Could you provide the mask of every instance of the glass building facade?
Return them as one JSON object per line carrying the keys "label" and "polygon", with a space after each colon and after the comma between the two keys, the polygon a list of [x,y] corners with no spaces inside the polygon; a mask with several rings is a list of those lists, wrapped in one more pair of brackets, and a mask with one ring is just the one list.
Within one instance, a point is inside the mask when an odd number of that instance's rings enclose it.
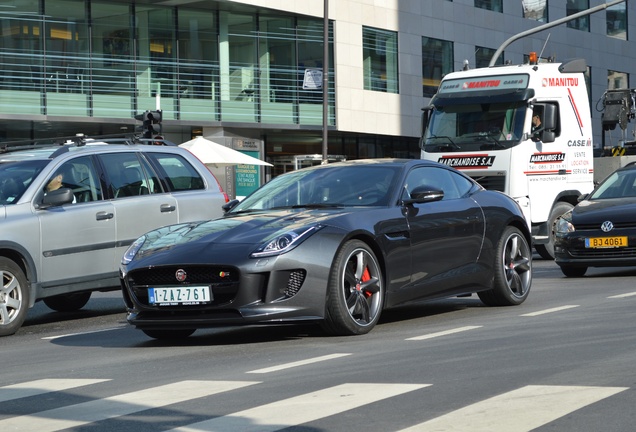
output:
{"label": "glass building facade", "polygon": [[[503,1],[367,2],[356,0],[330,0],[328,38],[324,36],[323,2],[231,0],[4,0],[0,6],[0,59],[4,71],[0,77],[0,146],[7,141],[85,134],[95,135],[137,131],[140,124],[134,117],[147,110],[162,109],[162,134],[178,144],[198,135],[259,142],[262,157],[271,161],[296,155],[319,154],[323,149],[323,71],[328,79],[328,153],[344,158],[383,157],[419,157],[420,115],[445,74],[465,68],[486,67],[499,46],[512,35],[600,4],[598,0],[524,0],[516,6]],[[630,39],[634,6],[626,2],[543,33],[535,34],[507,47],[495,63],[521,63],[530,51],[540,52],[545,59],[585,58],[589,67],[590,103],[594,105],[608,88],[630,86],[630,72],[636,69],[636,48]],[[324,39],[328,39],[328,71],[324,71]],[[597,120],[602,114],[591,110]]]}
{"label": "glass building facade", "polygon": [[[320,86],[302,86],[307,70],[322,70],[323,54],[323,20],[261,13],[247,13],[230,10],[180,8],[96,0],[21,0],[14,2],[14,7],[1,9],[0,60],[5,67],[0,87],[0,113],[31,115],[127,119],[144,110],[161,108],[164,120],[281,124],[286,125],[322,125],[322,90]],[[334,125],[332,77],[330,104],[330,124]]]}

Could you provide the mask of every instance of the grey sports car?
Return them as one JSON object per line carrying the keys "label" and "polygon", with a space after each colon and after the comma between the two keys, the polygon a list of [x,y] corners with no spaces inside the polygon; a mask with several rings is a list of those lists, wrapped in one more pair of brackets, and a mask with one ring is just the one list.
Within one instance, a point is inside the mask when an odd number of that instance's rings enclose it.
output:
{"label": "grey sports car", "polygon": [[424,160],[374,159],[319,165],[278,176],[243,200],[227,203],[225,217],[213,220],[172,225],[146,233],[129,248],[122,259],[121,280],[128,322],[155,339],[189,337],[197,328],[257,324],[320,323],[327,333],[339,335],[366,334],[376,325],[383,309],[416,300],[476,294],[486,305],[519,305],[528,297],[532,278],[532,258],[529,229],[518,204],[504,193],[486,190],[474,181],[453,168]]}

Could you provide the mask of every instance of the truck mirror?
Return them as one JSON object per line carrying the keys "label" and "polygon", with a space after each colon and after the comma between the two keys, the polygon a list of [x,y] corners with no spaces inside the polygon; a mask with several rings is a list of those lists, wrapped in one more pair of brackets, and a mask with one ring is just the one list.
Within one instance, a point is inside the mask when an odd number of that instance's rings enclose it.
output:
{"label": "truck mirror", "polygon": [[542,132],[542,137],[541,141],[544,143],[550,143],[555,141],[555,132],[551,130],[546,130]]}
{"label": "truck mirror", "polygon": [[[544,118],[542,124],[545,130],[555,130],[557,123],[557,119],[556,106],[552,104],[546,104],[544,107]],[[545,138],[543,141],[546,142]]]}

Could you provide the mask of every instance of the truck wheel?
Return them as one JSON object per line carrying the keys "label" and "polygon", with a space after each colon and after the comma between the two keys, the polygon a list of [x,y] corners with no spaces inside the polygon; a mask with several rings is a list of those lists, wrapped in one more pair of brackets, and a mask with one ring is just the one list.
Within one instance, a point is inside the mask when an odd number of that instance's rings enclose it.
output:
{"label": "truck wheel", "polygon": [[542,258],[546,260],[554,260],[554,248],[555,238],[554,225],[557,218],[573,208],[572,204],[565,202],[557,202],[553,208],[549,216],[548,225],[548,230],[549,240],[547,244],[539,244],[535,245],[535,249]]}
{"label": "truck wheel", "polygon": [[0,336],[7,336],[15,333],[23,323],[26,316],[29,304],[29,288],[27,280],[21,268],[13,261],[4,257],[0,257],[0,274],[2,277],[2,285],[0,285]]}
{"label": "truck wheel", "polygon": [[59,312],[72,312],[81,309],[89,300],[91,296],[91,292],[80,292],[76,293],[64,294],[46,298],[42,301],[50,308]]}

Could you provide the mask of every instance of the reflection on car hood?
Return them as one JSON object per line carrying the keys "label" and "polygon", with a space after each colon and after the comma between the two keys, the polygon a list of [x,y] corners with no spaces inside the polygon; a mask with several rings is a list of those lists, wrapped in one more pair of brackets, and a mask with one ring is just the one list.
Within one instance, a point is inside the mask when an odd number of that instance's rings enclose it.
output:
{"label": "reflection on car hood", "polygon": [[636,197],[625,197],[621,198],[588,201],[582,201],[573,209],[572,220],[574,224],[602,223],[604,221],[609,220],[615,223],[628,222],[636,222]]}
{"label": "reflection on car hood", "polygon": [[317,224],[323,224],[349,212],[339,209],[335,214],[334,211],[295,209],[291,210],[270,211],[259,213],[253,213],[226,217],[214,220],[180,224],[165,227],[146,233],[146,242],[139,252],[139,256],[147,256],[156,252],[176,249],[186,244],[191,253],[204,252],[211,244],[236,245],[259,245],[269,238],[280,232]]}

